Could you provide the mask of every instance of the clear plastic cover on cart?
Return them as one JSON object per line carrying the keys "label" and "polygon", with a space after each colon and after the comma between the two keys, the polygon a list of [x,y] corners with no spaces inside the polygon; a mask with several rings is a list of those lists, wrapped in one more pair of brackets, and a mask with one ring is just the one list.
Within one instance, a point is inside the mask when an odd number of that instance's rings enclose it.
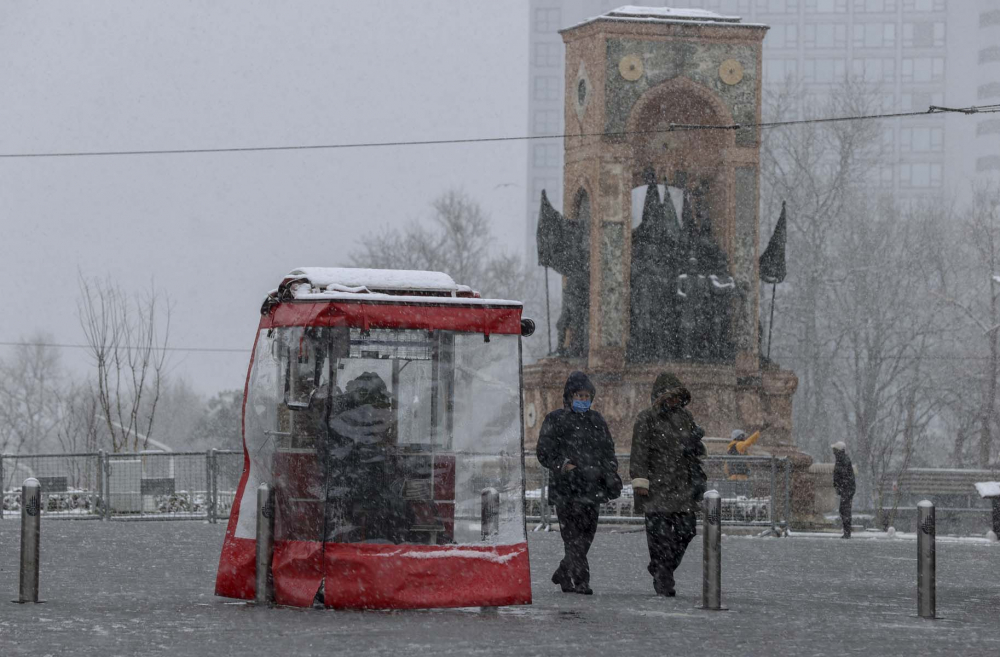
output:
{"label": "clear plastic cover on cart", "polygon": [[[483,334],[436,330],[329,327],[282,327],[261,330],[250,376],[245,413],[245,440],[251,467],[249,485],[269,482],[277,492],[276,539],[326,542],[448,545],[490,542],[503,546],[525,541],[521,493],[522,481],[519,335],[497,334],[486,340]],[[499,533],[484,538],[481,529],[482,490],[493,487],[500,495]],[[252,526],[238,529],[238,534],[252,537]]]}

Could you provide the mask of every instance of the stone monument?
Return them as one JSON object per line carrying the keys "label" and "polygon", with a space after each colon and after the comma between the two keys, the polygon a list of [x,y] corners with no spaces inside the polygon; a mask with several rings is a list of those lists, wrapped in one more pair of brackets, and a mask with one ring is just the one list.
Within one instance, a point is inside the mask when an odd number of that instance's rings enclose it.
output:
{"label": "stone monument", "polygon": [[[789,456],[794,463],[794,488],[808,486],[809,457],[797,451],[792,431],[792,396],[798,384],[795,373],[761,361],[759,327],[759,129],[737,125],[759,123],[761,112],[761,46],[768,27],[700,10],[623,7],[561,31],[566,47],[564,217],[542,196],[539,223],[539,262],[564,274],[563,306],[558,326],[558,351],[524,370],[527,445],[534,446],[545,414],[562,405],[562,387],[570,371],[586,371],[599,388],[595,406],[609,422],[619,451],[629,451],[633,418],[648,405],[651,386],[659,371],[674,371],[693,393],[690,409],[706,430],[709,453],[720,453],[732,429],[770,425],[753,453]],[[633,198],[645,190],[640,222],[633,221]],[[795,490],[795,500],[812,500],[811,491]]]}

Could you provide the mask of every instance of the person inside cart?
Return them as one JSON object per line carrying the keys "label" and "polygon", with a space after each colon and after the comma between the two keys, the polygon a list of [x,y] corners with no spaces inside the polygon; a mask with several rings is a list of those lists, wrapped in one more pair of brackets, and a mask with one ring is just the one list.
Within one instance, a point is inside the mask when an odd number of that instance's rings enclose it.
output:
{"label": "person inside cart", "polygon": [[391,397],[385,383],[376,373],[366,372],[346,384],[346,391],[332,400],[327,427],[326,455],[327,540],[337,542],[375,542],[402,543],[411,524],[412,514],[403,497],[403,480],[398,475],[390,450],[396,429]]}

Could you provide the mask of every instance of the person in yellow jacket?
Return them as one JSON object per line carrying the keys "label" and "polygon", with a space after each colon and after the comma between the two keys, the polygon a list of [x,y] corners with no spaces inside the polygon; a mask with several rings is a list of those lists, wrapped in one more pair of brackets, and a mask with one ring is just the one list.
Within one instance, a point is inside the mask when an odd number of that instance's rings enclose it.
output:
{"label": "person in yellow jacket", "polygon": [[[763,429],[754,432],[751,436],[747,437],[745,431],[738,429],[732,432],[730,441],[727,447],[727,455],[732,456],[747,456],[750,448],[757,442]],[[727,478],[731,481],[747,481],[749,473],[749,466],[743,463],[729,462],[725,462],[724,467]]]}
{"label": "person in yellow jacket", "polygon": [[[725,475],[728,481],[723,487],[725,489],[724,493],[737,498],[742,497],[753,497],[752,485],[749,480],[750,464],[734,460],[725,462],[723,467]],[[769,424],[765,423],[761,428],[748,437],[744,431],[737,429],[732,432],[730,441],[727,447],[727,456],[748,456],[751,447],[757,442],[762,432],[768,428]]]}

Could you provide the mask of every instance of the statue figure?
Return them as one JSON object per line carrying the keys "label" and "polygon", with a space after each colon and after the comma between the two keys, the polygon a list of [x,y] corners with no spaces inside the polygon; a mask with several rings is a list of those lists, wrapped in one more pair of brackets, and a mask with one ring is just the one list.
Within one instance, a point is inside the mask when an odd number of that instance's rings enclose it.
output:
{"label": "statue figure", "polygon": [[709,295],[707,277],[696,273],[699,269],[697,258],[691,257],[683,271],[677,278],[678,314],[680,325],[680,335],[679,348],[676,354],[677,359],[703,360],[705,338],[708,330],[704,327],[704,317]]}
{"label": "statue figure", "polygon": [[626,358],[633,362],[645,362],[670,359],[678,352],[680,321],[678,313],[678,299],[675,293],[675,282],[680,269],[680,233],[675,211],[667,190],[666,198],[661,201],[654,173],[650,169],[646,174],[647,188],[641,222],[632,232],[630,316],[630,335]]}
{"label": "statue figure", "polygon": [[707,361],[730,361],[735,354],[732,326],[734,296],[737,292],[735,282],[730,273],[727,255],[718,245],[712,235],[711,224],[707,206],[707,183],[701,182],[692,193],[685,191],[683,214],[689,262],[677,279],[677,294],[680,299],[680,315],[682,339],[680,358]]}
{"label": "statue figure", "polygon": [[589,200],[585,197],[581,200],[578,221],[568,221],[552,207],[543,189],[536,237],[539,265],[552,268],[567,278],[563,293],[561,314],[557,322],[558,355],[568,357],[581,357],[586,354],[588,345],[589,297],[590,264],[589,259]]}

